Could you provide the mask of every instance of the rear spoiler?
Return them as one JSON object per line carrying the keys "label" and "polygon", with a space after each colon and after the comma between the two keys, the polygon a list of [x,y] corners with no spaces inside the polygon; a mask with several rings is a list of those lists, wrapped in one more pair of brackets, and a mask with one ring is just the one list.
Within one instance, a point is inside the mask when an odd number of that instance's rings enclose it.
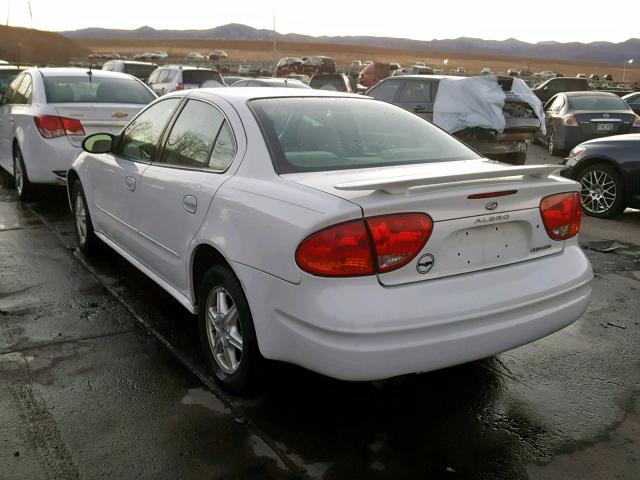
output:
{"label": "rear spoiler", "polygon": [[372,190],[383,191],[389,194],[404,194],[412,187],[437,185],[482,180],[514,177],[518,176],[540,178],[544,178],[563,169],[563,165],[530,165],[528,166],[503,166],[490,171],[459,173],[454,173],[447,175],[434,176],[430,175],[408,175],[376,179],[355,181],[336,184],[334,188],[338,190],[351,191]]}

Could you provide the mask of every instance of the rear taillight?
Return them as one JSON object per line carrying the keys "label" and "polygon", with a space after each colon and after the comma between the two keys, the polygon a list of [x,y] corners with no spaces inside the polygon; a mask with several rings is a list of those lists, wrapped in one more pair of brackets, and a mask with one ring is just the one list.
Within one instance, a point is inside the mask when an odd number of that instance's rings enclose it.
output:
{"label": "rear taillight", "polygon": [[578,124],[576,117],[572,114],[568,114],[561,117],[564,125],[567,126],[577,126]]}
{"label": "rear taillight", "polygon": [[548,235],[552,240],[566,240],[578,234],[580,227],[582,213],[581,206],[581,200],[579,192],[568,192],[545,197],[541,200],[540,207],[540,211],[543,222]]}
{"label": "rear taillight", "polygon": [[424,246],[432,232],[433,222],[429,216],[421,213],[388,215],[347,222],[327,228],[310,236],[301,243],[296,252],[296,262],[301,269],[312,274],[322,276],[358,276],[389,272],[405,265],[413,259]]}
{"label": "rear taillight", "polygon": [[177,83],[176,86],[175,90],[177,91],[180,90],[184,90],[184,84],[182,83]]}
{"label": "rear taillight", "polygon": [[633,127],[640,128],[640,116],[636,115],[633,123]]}
{"label": "rear taillight", "polygon": [[327,228],[310,236],[300,244],[295,255],[298,266],[306,272],[322,276],[344,276],[367,275],[374,273],[374,266],[369,235],[362,220],[356,220]]}
{"label": "rear taillight", "polygon": [[44,138],[50,139],[68,135],[85,135],[85,132],[81,123],[80,120],[76,119],[51,115],[43,115],[41,116],[35,116],[34,119],[37,129]]}
{"label": "rear taillight", "polygon": [[377,261],[377,273],[385,273],[399,268],[405,265],[413,259],[423,247],[431,234],[433,226],[431,218],[424,214],[411,213],[407,214],[399,214],[374,217],[366,219],[367,224],[372,238]]}

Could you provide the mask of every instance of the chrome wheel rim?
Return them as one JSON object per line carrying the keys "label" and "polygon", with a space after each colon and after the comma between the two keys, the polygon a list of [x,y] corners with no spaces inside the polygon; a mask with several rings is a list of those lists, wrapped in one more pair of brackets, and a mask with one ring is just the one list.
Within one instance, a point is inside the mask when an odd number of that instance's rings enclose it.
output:
{"label": "chrome wheel rim", "polygon": [[219,367],[227,374],[233,374],[239,369],[242,361],[243,338],[236,305],[228,291],[222,287],[216,287],[210,293],[207,299],[206,308],[207,321],[206,326],[209,345],[214,358]]}
{"label": "chrome wheel rim", "polygon": [[86,212],[81,194],[79,192],[76,197],[74,210],[75,212],[75,216],[76,226],[80,244],[84,244],[86,240],[87,230],[87,223]]}
{"label": "chrome wheel rim", "polygon": [[611,209],[615,202],[617,195],[617,191],[614,179],[606,172],[599,170],[592,170],[585,174],[580,180],[581,186],[581,197],[583,208],[590,213],[603,213]]}
{"label": "chrome wheel rim", "polygon": [[14,179],[17,193],[20,195],[22,194],[24,182],[22,169],[20,160],[17,155],[14,159]]}
{"label": "chrome wheel rim", "polygon": [[555,145],[554,147],[555,138],[555,134],[553,133],[551,133],[549,137],[548,144],[548,149],[550,154],[552,154],[554,153]]}

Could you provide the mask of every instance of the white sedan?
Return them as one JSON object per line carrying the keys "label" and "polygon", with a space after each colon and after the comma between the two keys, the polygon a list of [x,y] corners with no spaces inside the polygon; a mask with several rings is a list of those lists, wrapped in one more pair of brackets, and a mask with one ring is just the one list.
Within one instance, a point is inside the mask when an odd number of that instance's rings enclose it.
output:
{"label": "white sedan", "polygon": [[116,134],[146,105],[158,97],[143,83],[130,75],[106,71],[75,68],[28,68],[12,81],[2,98],[0,109],[0,166],[14,175],[18,195],[21,200],[33,199],[37,184],[64,184],[68,168],[81,149],[81,144],[86,135],[98,132],[107,132]]}
{"label": "white sedan", "polygon": [[591,293],[592,268],[576,241],[581,219],[579,184],[553,175],[558,166],[511,166],[482,158],[457,140],[421,118],[398,107],[361,96],[320,91],[270,88],[232,88],[173,93],[150,105],[118,135],[89,136],[68,174],[68,190],[81,248],[88,253],[102,240],[144,272],[199,318],[202,347],[214,373],[226,388],[243,392],[260,376],[263,358],[291,362],[332,377],[350,380],[370,380],[428,371],[483,358],[539,339],[576,321],[585,310]]}

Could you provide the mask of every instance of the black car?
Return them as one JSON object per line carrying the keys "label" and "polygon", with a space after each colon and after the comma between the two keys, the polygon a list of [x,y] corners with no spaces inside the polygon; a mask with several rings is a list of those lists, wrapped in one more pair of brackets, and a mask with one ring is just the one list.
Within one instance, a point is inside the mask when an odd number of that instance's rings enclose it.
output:
{"label": "black car", "polygon": [[582,186],[581,195],[583,210],[589,215],[602,218],[611,218],[623,212],[627,207],[640,208],[640,134],[629,134],[595,139],[585,142],[575,147],[564,161],[566,168],[562,171],[562,175],[580,182]]}
{"label": "black car", "polygon": [[550,100],[555,95],[562,92],[581,91],[587,90],[589,87],[587,79],[579,78],[572,78],[556,77],[547,80],[531,91],[544,103]]}
{"label": "black car", "polygon": [[551,155],[558,155],[585,141],[596,138],[614,135],[640,132],[640,119],[622,99],[613,93],[589,91],[569,92],[559,93],[547,102],[544,107],[546,128],[546,135],[539,131],[536,139],[547,145]]}
{"label": "black car", "polygon": [[640,115],[640,92],[636,92],[623,96],[622,98],[636,114]]}

